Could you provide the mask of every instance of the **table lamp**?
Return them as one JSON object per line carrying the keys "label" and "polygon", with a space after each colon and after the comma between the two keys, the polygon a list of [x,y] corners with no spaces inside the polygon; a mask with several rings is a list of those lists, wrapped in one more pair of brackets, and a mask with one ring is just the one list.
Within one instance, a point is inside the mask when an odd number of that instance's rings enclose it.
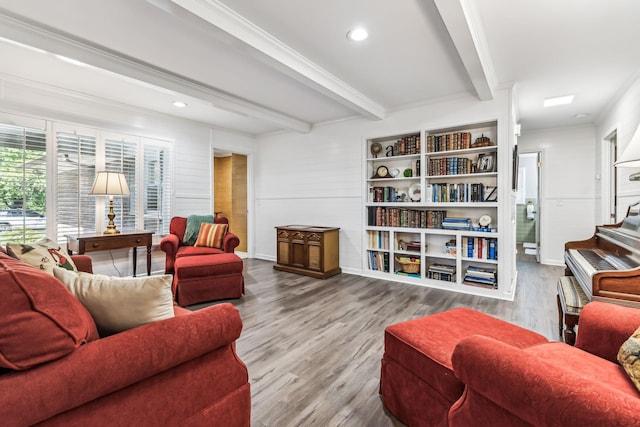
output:
{"label": "table lamp", "polygon": [[[620,157],[614,164],[615,167],[640,167],[640,127],[639,125],[633,136]],[[631,181],[640,181],[640,172],[630,174],[629,179]]]}
{"label": "table lamp", "polygon": [[131,194],[127,183],[124,174],[115,172],[102,171],[97,173],[90,193],[92,195],[102,195],[109,196],[109,211],[108,215],[109,221],[104,234],[117,234],[121,232],[116,229],[115,220],[113,196],[127,196]]}

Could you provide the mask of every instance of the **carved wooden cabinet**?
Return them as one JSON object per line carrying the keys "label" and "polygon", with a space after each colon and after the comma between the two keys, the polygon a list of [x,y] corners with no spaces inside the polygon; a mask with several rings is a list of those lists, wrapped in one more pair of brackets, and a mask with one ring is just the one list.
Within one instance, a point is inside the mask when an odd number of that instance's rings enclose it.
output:
{"label": "carved wooden cabinet", "polygon": [[331,227],[296,225],[276,226],[277,256],[277,263],[273,269],[301,274],[323,279],[340,273],[339,260],[339,228]]}

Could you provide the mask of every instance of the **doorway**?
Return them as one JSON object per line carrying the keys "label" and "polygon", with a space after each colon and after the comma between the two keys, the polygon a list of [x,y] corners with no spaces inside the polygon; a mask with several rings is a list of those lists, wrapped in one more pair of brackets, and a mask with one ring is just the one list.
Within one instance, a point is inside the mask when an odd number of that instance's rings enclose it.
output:
{"label": "doorway", "polygon": [[540,226],[539,222],[540,214],[540,178],[541,156],[541,152],[533,152],[531,153],[520,153],[518,156],[518,186],[516,196],[516,243],[518,251],[518,261],[540,262]]}
{"label": "doorway", "polygon": [[214,212],[217,216],[229,218],[229,231],[238,236],[240,243],[236,250],[241,255],[246,255],[248,251],[248,221],[247,214],[248,210],[247,185],[247,156],[245,155],[218,150],[214,150],[213,168]]}

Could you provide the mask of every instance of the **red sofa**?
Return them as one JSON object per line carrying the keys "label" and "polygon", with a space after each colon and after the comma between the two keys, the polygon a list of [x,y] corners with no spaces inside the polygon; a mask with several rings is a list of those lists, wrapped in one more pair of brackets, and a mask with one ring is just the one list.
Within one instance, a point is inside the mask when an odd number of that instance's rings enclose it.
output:
{"label": "red sofa", "polygon": [[591,302],[582,310],[576,347],[560,342],[550,342],[538,334],[467,308],[459,308],[389,326],[385,331],[385,352],[382,362],[380,391],[384,407],[410,427],[427,426],[469,427],[474,426],[640,426],[640,394],[616,359],[618,350],[640,325],[640,310],[601,302]]}
{"label": "red sofa", "polygon": [[581,314],[577,339],[575,347],[559,342],[550,342],[522,349],[517,348],[488,337],[474,336],[462,340],[454,350],[452,361],[455,374],[465,385],[464,394],[449,410],[449,427],[489,425],[498,426],[621,426],[640,426],[640,394],[616,360],[617,351],[640,325],[640,310],[601,302],[591,302],[585,306]]}
{"label": "red sofa", "polygon": [[[250,426],[250,388],[246,367],[236,354],[235,341],[240,335],[242,323],[237,309],[229,304],[219,304],[194,312],[175,306],[175,317],[142,326],[103,338],[98,337],[92,319],[82,312],[84,307],[52,276],[0,252],[0,287],[5,293],[0,301],[0,412],[0,424],[5,427],[34,425],[53,426],[160,426]],[[91,272],[90,257],[74,256],[74,262],[82,270]]]}
{"label": "red sofa", "polygon": [[[175,270],[175,261],[177,257],[229,253],[234,253],[235,248],[240,244],[239,238],[234,234],[228,231],[224,236],[221,249],[205,247],[197,247],[185,245],[183,241],[187,225],[187,218],[183,217],[173,217],[170,223],[169,234],[163,238],[160,244],[160,249],[166,253],[165,270],[165,274],[174,274]],[[214,218],[214,222],[221,224],[228,224],[228,219],[224,217]]]}

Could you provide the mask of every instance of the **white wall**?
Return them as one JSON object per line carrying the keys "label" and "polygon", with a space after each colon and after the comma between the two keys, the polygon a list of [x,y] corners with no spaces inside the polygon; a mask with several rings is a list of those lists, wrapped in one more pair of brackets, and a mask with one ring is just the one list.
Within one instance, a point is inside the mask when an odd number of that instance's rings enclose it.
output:
{"label": "white wall", "polygon": [[[640,76],[636,76],[629,84],[618,99],[601,117],[597,124],[596,135],[598,160],[603,176],[606,176],[606,171],[609,166],[608,164],[600,164],[607,161],[602,158],[602,146],[606,137],[613,131],[617,131],[617,152],[619,157],[627,146],[630,140],[640,123]],[[628,206],[640,200],[640,182],[636,181],[632,182],[627,179],[629,175],[640,171],[638,168],[616,168],[617,173],[618,191],[617,219],[623,218]],[[597,215],[597,223],[608,222],[606,216],[608,211],[604,207],[605,200],[598,204]]]}
{"label": "white wall", "polygon": [[[508,144],[507,125],[510,121],[510,91],[497,91],[495,100],[482,102],[467,96],[390,113],[384,120],[376,121],[361,119],[316,126],[306,135],[287,133],[266,136],[258,139],[256,150],[255,185],[256,197],[256,257],[265,259],[276,260],[275,226],[297,224],[332,226],[340,227],[340,265],[345,272],[362,273],[362,245],[364,186],[363,182],[364,142],[369,138],[401,134],[422,129],[437,129],[498,119],[502,125],[502,133],[498,139]],[[502,187],[502,201],[510,198],[510,182]],[[505,154],[510,152],[505,144]]]}
{"label": "white wall", "polygon": [[564,242],[585,239],[591,236],[595,228],[596,190],[597,179],[595,129],[591,126],[577,126],[529,131],[523,130],[518,140],[518,149],[520,153],[542,151],[541,184],[541,199],[538,206],[540,222],[540,262],[544,264],[564,265]]}

